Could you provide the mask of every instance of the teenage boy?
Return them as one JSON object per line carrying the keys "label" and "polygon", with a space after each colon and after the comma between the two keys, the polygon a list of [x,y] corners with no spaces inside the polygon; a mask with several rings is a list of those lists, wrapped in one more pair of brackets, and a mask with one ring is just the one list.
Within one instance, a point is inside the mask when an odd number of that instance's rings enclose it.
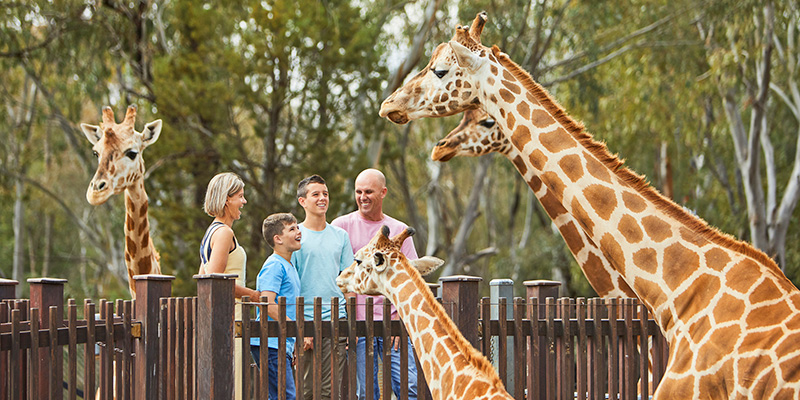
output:
{"label": "teenage boy", "polygon": [[[331,320],[331,300],[334,296],[339,299],[338,318],[346,319],[345,299],[335,281],[340,272],[351,265],[354,259],[351,245],[347,234],[343,229],[327,224],[326,217],[329,201],[328,189],[324,179],[318,175],[312,175],[299,182],[297,188],[297,198],[305,213],[305,219],[300,226],[302,234],[302,248],[292,255],[292,262],[299,274],[301,287],[300,292],[305,301],[304,315],[306,320],[314,320],[313,302],[315,297],[321,297],[322,303],[321,320]],[[333,342],[329,339],[325,339],[320,343],[314,343],[313,338],[304,338],[304,358],[302,367],[305,385],[303,396],[306,400],[313,400],[313,387],[310,383],[315,380],[321,381],[321,398],[327,400],[331,399],[331,384],[340,385],[346,357],[346,338],[341,338]],[[335,377],[331,377],[331,351],[337,351],[338,370]],[[317,355],[321,361],[321,377],[314,377],[313,373]]]}
{"label": "teenage boy", "polygon": [[[289,213],[270,214],[262,223],[262,233],[266,241],[274,251],[265,261],[257,277],[256,290],[260,292],[260,296],[267,296],[269,304],[267,310],[268,320],[277,320],[279,316],[276,301],[277,297],[285,297],[289,299],[296,299],[300,294],[300,282],[296,269],[291,263],[292,254],[301,248],[301,241],[302,235],[295,217]],[[278,359],[278,338],[270,337],[267,345],[269,349],[268,361],[269,399],[278,399],[278,381],[277,377]],[[296,400],[295,381],[292,366],[295,338],[289,337],[286,340],[286,354],[279,355],[286,358],[286,400]],[[260,338],[251,338],[251,351],[256,364],[260,366]],[[296,316],[295,306],[286,307],[286,320],[294,320]],[[260,309],[257,309],[256,321],[260,319]]]}

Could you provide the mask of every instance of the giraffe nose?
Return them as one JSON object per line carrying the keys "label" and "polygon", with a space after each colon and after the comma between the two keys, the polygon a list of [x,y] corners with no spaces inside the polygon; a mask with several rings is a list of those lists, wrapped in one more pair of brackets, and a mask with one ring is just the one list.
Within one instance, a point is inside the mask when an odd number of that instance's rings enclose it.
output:
{"label": "giraffe nose", "polygon": [[98,180],[93,183],[93,189],[96,191],[100,191],[104,190],[107,186],[107,184],[106,180]]}

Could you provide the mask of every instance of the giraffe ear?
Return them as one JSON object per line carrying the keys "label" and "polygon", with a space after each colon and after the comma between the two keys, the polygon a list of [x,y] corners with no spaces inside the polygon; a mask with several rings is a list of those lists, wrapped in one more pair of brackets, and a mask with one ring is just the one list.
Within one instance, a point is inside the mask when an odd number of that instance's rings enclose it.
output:
{"label": "giraffe ear", "polygon": [[145,127],[142,133],[143,138],[144,148],[156,142],[160,135],[162,127],[162,121],[159,119],[145,125]]}
{"label": "giraffe ear", "polygon": [[449,44],[455,55],[459,66],[470,71],[475,71],[481,67],[486,61],[460,43],[452,39]]}
{"label": "giraffe ear", "polygon": [[410,261],[411,265],[417,269],[423,276],[428,274],[434,271],[442,265],[445,264],[443,260],[436,257],[430,256],[425,256],[415,260]]}
{"label": "giraffe ear", "polygon": [[102,136],[100,129],[98,126],[82,123],[80,126],[83,133],[88,140],[94,145],[99,141]]}

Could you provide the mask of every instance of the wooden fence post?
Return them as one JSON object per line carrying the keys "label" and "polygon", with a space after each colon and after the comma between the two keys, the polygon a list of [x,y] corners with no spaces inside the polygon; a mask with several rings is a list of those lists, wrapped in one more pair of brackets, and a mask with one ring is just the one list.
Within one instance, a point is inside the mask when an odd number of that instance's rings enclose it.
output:
{"label": "wooden fence post", "polygon": [[135,342],[135,395],[137,400],[157,399],[159,395],[158,379],[161,373],[160,369],[164,367],[159,365],[159,329],[158,325],[159,319],[160,299],[170,297],[172,281],[176,277],[164,275],[134,275],[136,293],[135,308],[135,316],[141,323],[141,338]]}
{"label": "wooden fence post", "polygon": [[[63,308],[64,284],[68,281],[64,279],[42,278],[29,279],[31,308],[39,308],[39,323],[40,329],[46,329],[50,327],[50,306],[56,306],[55,322],[63,321]],[[50,391],[49,384],[50,380],[48,375],[52,368],[55,377],[60,382],[63,376],[63,351],[54,351],[55,358],[51,360],[51,352],[49,348],[41,348],[38,356],[39,364],[39,394],[51,394],[51,400],[59,400],[63,398],[62,390],[56,390]]]}
{"label": "wooden fence post", "polygon": [[10,299],[15,299],[16,297],[15,291],[19,281],[14,280],[4,279],[0,278],[0,301]]}
{"label": "wooden fence post", "polygon": [[[554,373],[547,370],[547,356],[548,352],[543,350],[547,349],[547,342],[545,338],[539,338],[539,359],[535,361],[529,351],[528,374],[538,374],[539,389],[529,388],[529,398],[536,399],[547,399],[547,389],[546,385],[548,373]],[[526,288],[526,302],[535,297],[538,304],[538,311],[537,315],[542,316],[546,315],[546,298],[558,298],[558,293],[561,283],[557,281],[539,280],[530,280],[522,282]],[[534,323],[533,326],[535,328],[539,326]],[[538,389],[539,393],[532,393]],[[533,343],[529,343],[530,349]]]}
{"label": "wooden fence post", "polygon": [[479,336],[478,321],[480,307],[479,306],[479,284],[483,279],[480,277],[459,275],[440,277],[443,304],[446,310],[454,322],[456,326],[473,347],[479,348]]}
{"label": "wooden fence post", "polygon": [[[16,297],[16,287],[19,282],[15,280],[4,279],[0,279],[0,301],[15,299]],[[9,376],[9,362],[8,357],[2,356],[0,359],[0,395],[5,395],[8,393],[9,387],[7,379]],[[9,308],[7,316],[10,322],[10,310]],[[0,322],[8,322],[5,320],[0,318]]]}
{"label": "wooden fence post", "polygon": [[[206,274],[193,276],[197,281],[198,305],[196,326],[198,334],[197,339],[197,399],[229,400],[233,398],[234,384],[234,346],[233,335],[235,298],[234,291],[236,274]],[[266,356],[262,361],[262,368],[266,368]]]}

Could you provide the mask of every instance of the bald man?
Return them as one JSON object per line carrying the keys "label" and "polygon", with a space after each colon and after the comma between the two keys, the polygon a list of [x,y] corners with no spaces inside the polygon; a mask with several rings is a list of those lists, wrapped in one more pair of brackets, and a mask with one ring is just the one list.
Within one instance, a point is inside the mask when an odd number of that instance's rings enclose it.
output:
{"label": "bald man", "polygon": [[[348,233],[354,254],[368,243],[383,225],[389,226],[391,237],[406,229],[407,225],[383,213],[382,206],[388,191],[384,174],[376,169],[366,169],[359,174],[355,181],[355,198],[358,210],[335,219],[331,224],[343,229]],[[360,337],[357,344],[357,366],[358,400],[366,400],[365,338]],[[392,390],[399,399],[401,392],[399,338],[393,338],[391,345],[391,362]],[[409,338],[408,367],[408,399],[417,400],[417,373],[412,344]],[[379,360],[382,356],[384,343],[382,338],[374,338],[374,346],[375,358],[372,370],[375,375],[374,381],[374,400],[380,399],[378,374]],[[410,237],[404,241],[401,250],[410,261],[418,258],[411,236]],[[365,320],[366,310],[365,305],[367,295],[357,295],[356,320]],[[383,320],[383,296],[373,296],[375,305],[373,315],[375,320]],[[391,306],[391,319],[399,319],[396,309]]]}

